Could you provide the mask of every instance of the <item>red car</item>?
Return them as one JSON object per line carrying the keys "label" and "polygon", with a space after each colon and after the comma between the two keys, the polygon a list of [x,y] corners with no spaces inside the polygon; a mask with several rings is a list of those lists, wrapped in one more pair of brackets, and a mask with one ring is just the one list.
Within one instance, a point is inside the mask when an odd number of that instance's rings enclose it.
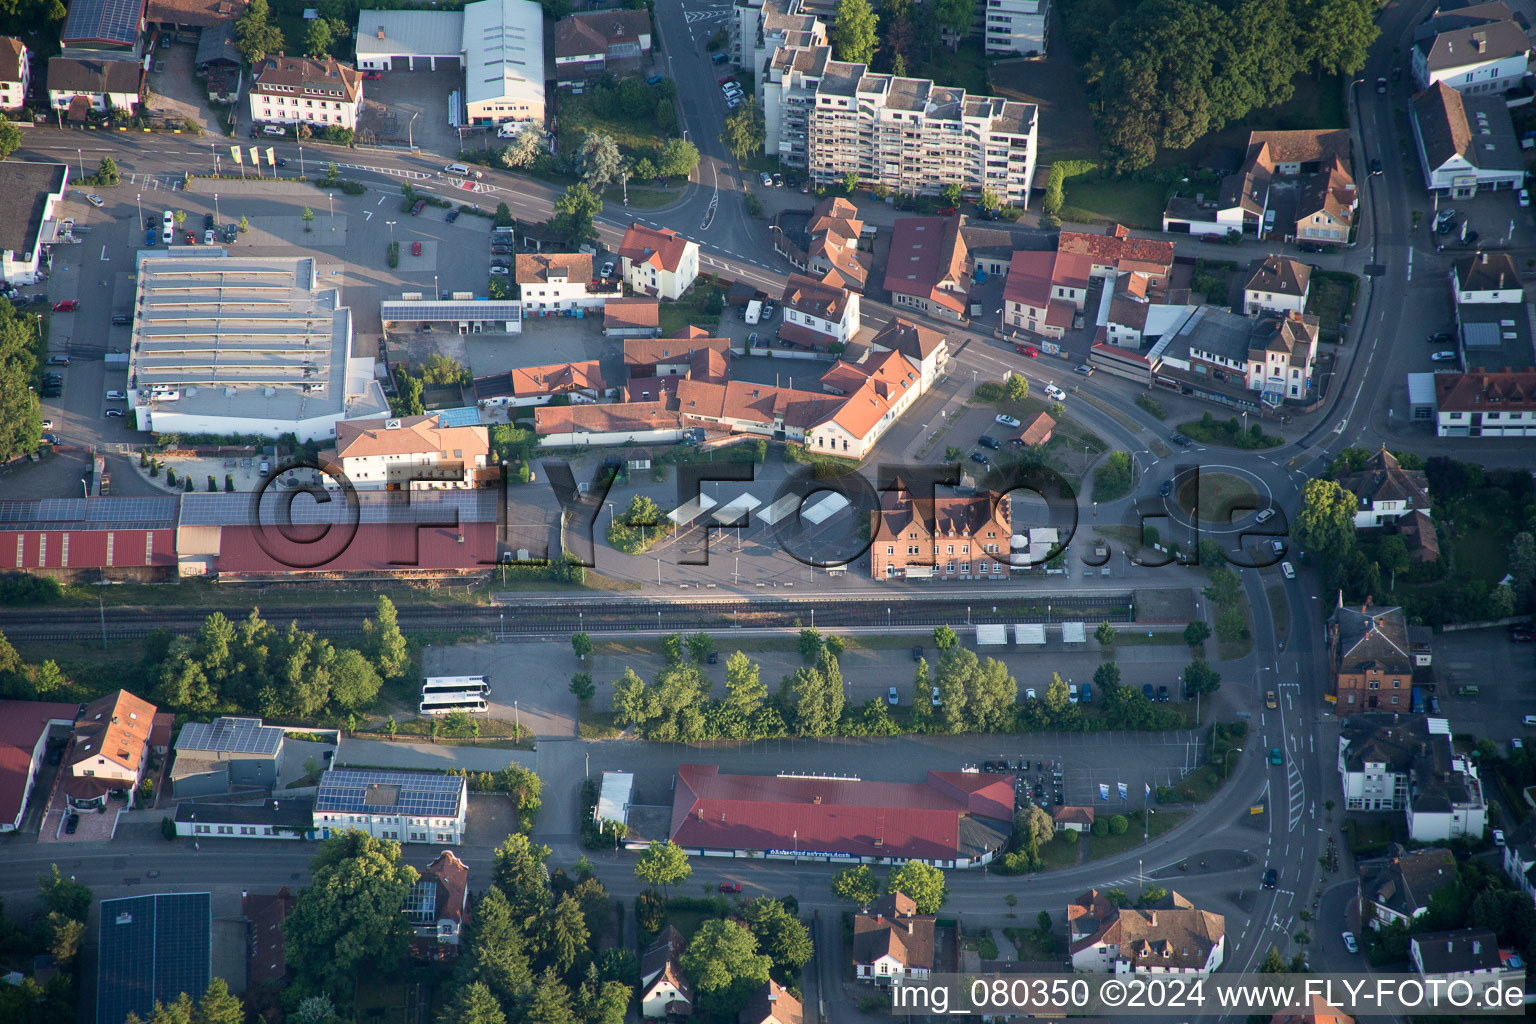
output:
{"label": "red car", "polygon": [[412,256],[418,256],[422,255],[422,243],[418,241],[412,243],[411,252]]}
{"label": "red car", "polygon": [[63,300],[54,304],[51,309],[55,312],[69,312],[79,309],[77,300]]}
{"label": "red car", "polygon": [[1017,353],[1033,358],[1038,357],[1039,351],[1036,347],[1029,345],[1019,343],[1015,346]]}
{"label": "red car", "polygon": [[379,80],[382,76],[380,72],[376,71],[364,71],[361,76],[366,80]]}
{"label": "red car", "polygon": [[188,245],[193,245],[197,243],[197,238],[194,232],[186,232],[184,235],[184,242]]}
{"label": "red car", "polygon": [[1213,233],[1208,233],[1200,236],[1200,241],[1206,243],[1220,243],[1224,241],[1223,237],[1221,235]]}
{"label": "red car", "polygon": [[724,881],[719,884],[719,891],[723,894],[739,894],[743,891],[740,883]]}
{"label": "red car", "polygon": [[718,83],[721,85],[725,85],[726,83],[735,81],[735,75],[728,75],[718,79]]}
{"label": "red car", "polygon": [[1536,627],[1528,624],[1516,624],[1510,626],[1510,636],[1512,641],[1516,643],[1529,643],[1536,642]]}
{"label": "red car", "polygon": [[948,206],[942,208],[937,211],[938,215],[943,216],[954,216],[957,212],[957,208],[952,206]]}

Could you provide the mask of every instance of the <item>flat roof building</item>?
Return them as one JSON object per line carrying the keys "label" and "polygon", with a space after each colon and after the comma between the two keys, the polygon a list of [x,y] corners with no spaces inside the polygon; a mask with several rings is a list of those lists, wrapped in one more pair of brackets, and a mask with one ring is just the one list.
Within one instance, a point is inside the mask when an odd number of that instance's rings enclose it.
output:
{"label": "flat roof building", "polygon": [[543,8],[530,0],[479,0],[463,8],[463,46],[465,74],[464,100],[470,125],[496,125],[511,121],[530,121],[542,125],[545,119],[545,64],[543,44]]}
{"label": "flat roof building", "polygon": [[9,700],[0,702],[0,833],[19,829],[25,815],[32,786],[46,750],[50,730],[56,727],[67,727],[73,724],[79,706],[71,703]]}
{"label": "flat roof building", "polygon": [[171,1004],[184,992],[199,998],[208,986],[212,973],[212,936],[211,893],[155,894],[100,901],[100,911],[96,1009],[96,1024],[122,1024],[131,1012],[146,1021],[158,1003]]}
{"label": "flat roof building", "polygon": [[264,725],[259,717],[218,717],[212,723],[190,722],[183,726],[175,745],[176,757],[170,773],[174,794],[179,797],[224,793],[233,788],[270,789],[276,785],[281,759],[284,736],[283,728]]}
{"label": "flat roof building", "polygon": [[233,257],[220,250],[196,252],[140,252],[127,400],[141,430],[157,432],[280,435],[293,432],[301,442],[335,437],[337,420],[384,414],[388,409],[370,357],[351,357],[352,319],[338,289],[321,287],[319,266],[313,257]]}
{"label": "flat roof building", "polygon": [[7,160],[0,163],[0,193],[7,197],[7,207],[13,212],[0,220],[0,281],[13,285],[35,283],[40,267],[42,248],[45,237],[45,223],[53,219],[55,206],[64,197],[69,171],[65,164]]}
{"label": "flat roof building", "polygon": [[357,67],[362,70],[393,71],[438,70],[440,65],[454,70],[462,65],[465,17],[462,11],[416,10],[363,10],[358,13],[355,35]]}
{"label": "flat roof building", "polygon": [[325,772],[320,780],[313,821],[322,838],[350,828],[358,828],[378,838],[404,842],[456,844],[463,840],[467,807],[467,781],[462,777],[423,773],[332,769]]}

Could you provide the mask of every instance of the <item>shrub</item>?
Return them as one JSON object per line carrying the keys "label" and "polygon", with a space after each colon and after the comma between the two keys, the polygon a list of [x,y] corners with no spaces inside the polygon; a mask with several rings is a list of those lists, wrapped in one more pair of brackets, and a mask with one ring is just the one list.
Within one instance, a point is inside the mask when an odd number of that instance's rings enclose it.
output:
{"label": "shrub", "polygon": [[1121,835],[1127,833],[1129,826],[1129,821],[1126,815],[1120,814],[1115,814],[1109,819],[1108,828],[1109,833],[1113,835]]}
{"label": "shrub", "polygon": [[1095,819],[1092,829],[1093,836],[1104,837],[1108,835],[1110,830],[1109,823],[1107,819],[1101,817]]}

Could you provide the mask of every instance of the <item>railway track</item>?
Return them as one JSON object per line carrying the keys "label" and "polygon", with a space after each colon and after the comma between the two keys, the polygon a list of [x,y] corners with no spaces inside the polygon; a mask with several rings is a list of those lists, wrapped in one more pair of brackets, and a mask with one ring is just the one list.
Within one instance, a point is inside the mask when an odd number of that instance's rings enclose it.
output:
{"label": "railway track", "polygon": [[[813,625],[826,628],[925,627],[966,622],[974,624],[1047,623],[1065,620],[1135,622],[1134,595],[1125,593],[1039,597],[1000,596],[994,601],[963,598],[785,600],[767,604],[747,599],[665,600],[610,599],[545,601],[504,605],[397,605],[400,628],[416,632],[486,632],[518,637],[563,636],[574,632],[681,631],[716,628],[794,628]],[[196,632],[207,616],[217,611],[236,622],[250,614],[252,605],[188,609],[152,607],[81,608],[0,612],[0,631],[14,643],[82,642],[141,639],[159,628],[181,636]],[[261,613],[274,624],[296,620],[300,627],[333,637],[356,636],[374,609],[372,604],[299,607],[280,605]]]}

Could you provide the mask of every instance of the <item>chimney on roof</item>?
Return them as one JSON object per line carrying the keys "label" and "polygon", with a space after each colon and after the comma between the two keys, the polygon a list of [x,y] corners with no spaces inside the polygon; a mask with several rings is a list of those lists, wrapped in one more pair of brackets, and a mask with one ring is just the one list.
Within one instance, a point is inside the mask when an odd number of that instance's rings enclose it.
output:
{"label": "chimney on roof", "polygon": [[813,799],[813,803],[818,805],[822,803],[822,798],[820,795],[816,795]]}
{"label": "chimney on roof", "polygon": [[1149,921],[1150,925],[1155,927],[1157,924],[1157,911],[1154,909],[1149,912]]}
{"label": "chimney on roof", "polygon": [[376,35],[377,39],[382,40],[385,38],[385,30],[383,25],[378,26]]}
{"label": "chimney on roof", "polygon": [[1472,951],[1474,955],[1480,954],[1481,945],[1480,940],[1474,939],[1472,943]]}

